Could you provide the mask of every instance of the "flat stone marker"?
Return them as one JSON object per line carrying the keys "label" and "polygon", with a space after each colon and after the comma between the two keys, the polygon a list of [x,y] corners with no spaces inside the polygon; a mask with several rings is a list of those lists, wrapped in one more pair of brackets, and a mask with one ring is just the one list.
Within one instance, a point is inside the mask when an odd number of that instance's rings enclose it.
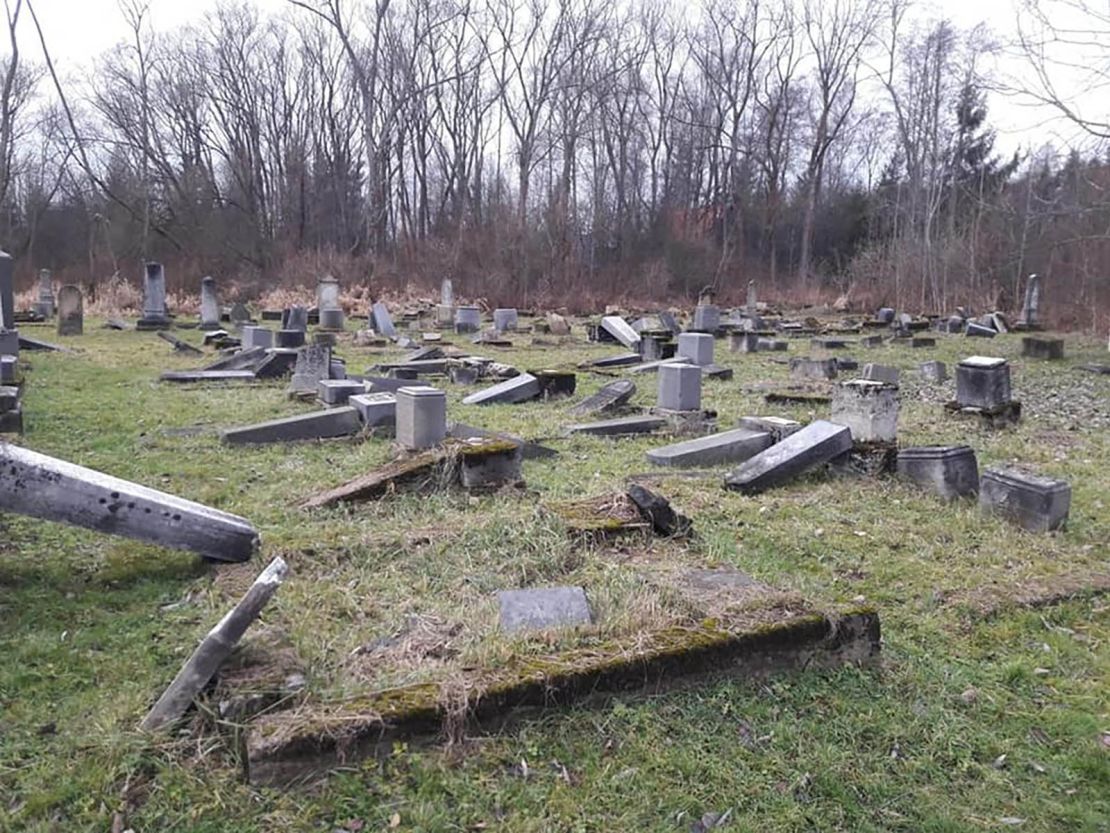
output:
{"label": "flat stone marker", "polygon": [[686,363],[685,360],[677,357],[646,362],[629,367],[628,373],[633,374],[638,374],[657,373],[660,367],[670,364],[681,364]]}
{"label": "flat stone marker", "polygon": [[0,510],[42,519],[66,523],[104,533],[118,535],[167,547],[195,552],[210,560],[239,562],[248,560],[259,548],[259,532],[243,518],[134,483],[23,448],[0,442]]}
{"label": "flat stone marker", "polygon": [[1032,358],[1051,360],[1062,360],[1064,356],[1064,340],[1060,338],[1051,338],[1031,336],[1024,336],[1022,340],[1022,356]]}
{"label": "flat stone marker", "polygon": [[811,337],[811,346],[820,349],[832,350],[845,348],[849,343],[846,339],[828,336]]}
{"label": "flat stone marker", "polygon": [[193,700],[205,687],[231,653],[251,623],[258,617],[287,575],[287,565],[282,558],[276,557],[257,578],[239,602],[207,634],[141,723],[140,728],[145,731],[155,731],[175,722],[184,714]]}
{"label": "flat stone marker", "polygon": [[636,386],[632,381],[623,379],[606,384],[597,392],[571,408],[570,413],[576,416],[583,416],[615,410],[625,405],[636,392]]}
{"label": "flat stone marker", "polygon": [[783,484],[812,468],[828,462],[852,449],[851,431],[846,427],[823,420],[816,420],[804,428],[743,463],[725,478],[726,487],[738,490],[746,494],[755,494]]}
{"label": "flat stone marker", "polygon": [[410,450],[426,449],[438,445],[445,439],[447,430],[446,415],[447,411],[446,396],[443,391],[425,386],[401,387],[396,393],[396,436],[399,444]]}
{"label": "flat stone marker", "polygon": [[292,373],[295,367],[298,351],[289,349],[273,348],[265,350],[262,358],[254,367],[255,376],[259,379],[273,379],[282,378]]}
{"label": "flat stone marker", "polygon": [[78,336],[83,334],[83,295],[78,287],[71,285],[65,285],[58,292],[58,306],[57,335],[62,336]]}
{"label": "flat stone marker", "polygon": [[537,398],[540,393],[540,383],[532,374],[524,373],[517,376],[471,394],[463,399],[463,405],[485,405],[501,403],[513,404],[527,401]]}
{"label": "flat stone marker", "polygon": [[638,350],[641,337],[624,319],[618,316],[606,316],[601,319],[600,326],[627,348]]}
{"label": "flat stone marker", "polygon": [[714,364],[714,337],[708,333],[692,332],[680,334],[677,339],[678,343],[676,357],[688,363],[702,367]]}
{"label": "flat stone marker", "polygon": [[1001,515],[1030,532],[1042,532],[1060,529],[1066,523],[1070,509],[1071,487],[1066,481],[1033,475],[1016,469],[985,469],[980,480],[979,497],[980,507],[985,511]]}
{"label": "flat stone marker", "polygon": [[290,386],[290,391],[296,393],[316,393],[318,381],[331,379],[331,348],[325,345],[308,345],[299,350]]}
{"label": "flat stone marker", "polygon": [[994,410],[1008,404],[1011,400],[1010,372],[1006,359],[994,357],[972,356],[960,361],[956,369],[956,401],[960,407],[972,407],[987,410]]}
{"label": "flat stone marker", "polygon": [[745,428],[737,428],[715,434],[690,440],[651,450],[646,453],[648,461],[656,465],[685,468],[742,462],[771,446],[772,438],[769,433],[752,431]]}
{"label": "flat stone marker", "polygon": [[391,427],[395,426],[397,400],[395,394],[385,393],[363,393],[350,396],[347,403],[356,409],[363,424],[366,428]]}
{"label": "flat stone marker", "polygon": [[843,382],[834,390],[831,412],[832,422],[850,428],[853,442],[892,442],[896,440],[899,410],[898,387],[884,382],[861,379]]}
{"label": "flat stone marker", "polygon": [[16,371],[17,357],[10,355],[0,355],[0,384],[5,385],[10,385],[15,383],[16,379]]}
{"label": "flat stone marker", "polygon": [[353,435],[362,429],[362,423],[355,408],[347,406],[328,409],[226,430],[220,433],[223,443],[234,445],[291,442],[324,439]]}
{"label": "flat stone marker", "polygon": [[585,591],[581,586],[563,586],[546,588],[498,591],[500,630],[510,633],[551,628],[568,628],[590,624],[592,619]]}
{"label": "flat stone marker", "polygon": [[342,379],[327,379],[318,381],[317,395],[321,402],[328,405],[345,405],[352,396],[365,393],[366,387],[364,382]]}
{"label": "flat stone marker", "polygon": [[171,371],[163,372],[159,377],[161,381],[179,383],[197,383],[231,381],[256,381],[255,371],[246,369],[238,370],[209,370]]}
{"label": "flat stone marker", "polygon": [[823,379],[830,380],[837,377],[837,364],[835,359],[817,359],[796,357],[790,360],[790,369],[791,375],[797,378],[812,379]]}
{"label": "flat stone marker", "polygon": [[176,352],[181,352],[196,355],[203,355],[203,351],[196,347],[186,342],[177,336],[167,331],[158,331],[157,336],[171,345]]}
{"label": "flat stone marker", "polygon": [[259,347],[242,349],[232,352],[201,369],[209,371],[224,370],[254,370],[266,356],[266,349]]}
{"label": "flat stone marker", "polygon": [[947,381],[948,376],[947,371],[947,367],[944,362],[936,361],[924,362],[919,367],[919,372],[924,380],[935,383],[942,383]]}
{"label": "flat stone marker", "polygon": [[581,363],[578,367],[587,368],[591,367],[603,369],[641,364],[642,358],[639,353],[626,353],[615,356],[606,357]]}
{"label": "flat stone marker", "polygon": [[200,310],[199,327],[206,329],[217,329],[220,324],[220,309],[215,279],[211,276],[202,278],[200,296]]}
{"label": "flat stone marker", "polygon": [[667,420],[661,417],[649,416],[630,416],[608,420],[571,425],[564,430],[567,435],[584,434],[603,436],[621,436],[651,433],[660,429],[667,425]]}
{"label": "flat stone marker", "polygon": [[861,374],[861,378],[867,380],[881,382],[893,385],[898,385],[900,381],[900,372],[898,368],[872,363],[866,363]]}
{"label": "flat stone marker", "polygon": [[928,446],[900,449],[897,459],[897,472],[900,476],[941,497],[950,500],[960,497],[977,495],[979,488],[979,474],[975,452],[970,446]]}
{"label": "flat stone marker", "polygon": [[772,443],[777,443],[801,429],[802,425],[797,421],[785,418],[773,416],[744,416],[738,422],[738,427],[743,428],[756,432],[765,432],[771,435]]}
{"label": "flat stone marker", "polygon": [[701,406],[701,368],[691,364],[666,364],[659,368],[657,404],[659,408],[674,411],[689,411],[698,410]]}

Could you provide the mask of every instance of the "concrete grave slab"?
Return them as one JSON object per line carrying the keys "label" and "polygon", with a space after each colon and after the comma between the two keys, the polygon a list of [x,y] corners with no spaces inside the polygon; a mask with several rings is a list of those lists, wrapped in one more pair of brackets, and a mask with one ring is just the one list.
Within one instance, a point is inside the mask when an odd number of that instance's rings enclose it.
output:
{"label": "concrete grave slab", "polygon": [[501,630],[510,633],[529,630],[538,630],[552,628],[567,628],[591,624],[592,618],[584,588],[565,586],[559,587],[499,591],[498,598],[500,612],[499,621]]}
{"label": "concrete grave slab", "polygon": [[565,430],[566,435],[585,434],[601,436],[622,436],[651,433],[661,429],[668,424],[666,418],[653,416],[631,416],[595,422],[577,424],[568,426]]}
{"label": "concrete grave slab", "polygon": [[743,463],[725,478],[725,486],[749,494],[755,494],[783,484],[812,468],[829,462],[852,449],[852,438],[850,430],[846,427],[823,420],[817,420]]}
{"label": "concrete grave slab", "polygon": [[317,411],[226,430],[220,433],[223,443],[234,445],[291,442],[336,438],[356,434],[363,427],[356,408],[346,406]]}
{"label": "concrete grave slab", "polygon": [[715,434],[690,440],[651,450],[646,453],[648,461],[656,465],[683,468],[718,465],[724,463],[736,463],[744,461],[766,449],[773,443],[770,433],[752,431],[745,428],[737,428]]}

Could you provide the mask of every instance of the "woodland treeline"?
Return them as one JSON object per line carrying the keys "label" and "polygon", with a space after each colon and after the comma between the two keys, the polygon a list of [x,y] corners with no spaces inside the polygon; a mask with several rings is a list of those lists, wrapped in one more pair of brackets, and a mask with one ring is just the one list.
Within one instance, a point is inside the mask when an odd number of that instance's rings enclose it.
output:
{"label": "woodland treeline", "polygon": [[[958,304],[1014,308],[1029,272],[1043,275],[1049,312],[1071,326],[1104,326],[1110,282],[1110,116],[1081,116],[1054,73],[1051,49],[1073,36],[1056,29],[1050,0],[1025,5],[1022,44],[1034,81],[1016,92],[1055,108],[1081,139],[1074,148],[1031,148],[1008,158],[996,152],[987,92],[998,87],[984,60],[997,47],[982,30],[963,31],[896,0],[696,0],[687,7],[658,0],[291,0],[277,13],[230,0],[189,28],[159,32],[140,0],[120,3],[130,37],[77,76],[57,70],[31,0],[8,0],[9,43],[0,92],[0,240],[17,257],[24,286],[41,267],[90,287],[116,273],[137,280],[142,259],[163,260],[172,286],[193,288],[205,273],[256,290],[284,283],[311,283],[324,272],[377,291],[433,286],[450,275],[461,293],[501,303],[588,306],[621,299],[644,302],[689,299],[707,284],[734,300],[754,278],[763,296],[812,300],[846,294],[854,302],[943,312]],[[1062,0],[1090,16],[1096,69],[1110,66],[1110,19],[1077,0]]]}

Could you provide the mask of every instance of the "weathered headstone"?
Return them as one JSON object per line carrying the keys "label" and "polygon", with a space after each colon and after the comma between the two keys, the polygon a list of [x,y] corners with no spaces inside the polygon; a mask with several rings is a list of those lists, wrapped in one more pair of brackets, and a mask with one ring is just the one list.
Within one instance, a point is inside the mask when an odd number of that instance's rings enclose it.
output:
{"label": "weathered headstone", "polygon": [[1024,336],[1022,340],[1022,355],[1026,357],[1050,360],[1060,360],[1064,358],[1064,340],[1060,338],[1050,338],[1031,336]]}
{"label": "weathered headstone", "polygon": [[460,482],[463,488],[471,491],[496,489],[506,485],[522,483],[521,465],[523,457],[521,445],[493,440],[480,440],[475,443],[469,443],[460,450],[459,457],[459,472]]}
{"label": "weathered headstone", "polygon": [[209,276],[202,278],[200,294],[200,313],[199,326],[204,329],[217,329],[220,325],[220,309],[215,279]]}
{"label": "weathered headstone", "polygon": [[628,349],[638,350],[641,337],[624,319],[618,316],[606,316],[601,319],[600,326]]}
{"label": "weathered headstone", "polygon": [[481,327],[481,312],[479,307],[471,305],[464,305],[456,307],[454,323],[456,333],[461,334],[478,332]]}
{"label": "weathered headstone", "polygon": [[343,310],[339,308],[321,308],[319,311],[319,329],[329,333],[343,331],[345,327],[345,314]]}
{"label": "weathered headstone", "polygon": [[261,326],[252,326],[248,325],[243,327],[240,332],[241,342],[242,349],[259,348],[270,348],[274,346],[274,334],[272,330]]}
{"label": "weathered headstone", "polygon": [[791,375],[797,378],[810,379],[823,379],[830,380],[836,378],[838,372],[836,358],[820,359],[796,357],[791,359],[789,364]]}
{"label": "weathered headstone", "polygon": [[797,421],[785,418],[772,416],[761,417],[745,416],[738,421],[738,426],[756,432],[770,433],[773,443],[777,443],[801,429],[802,425]]}
{"label": "weathered headstone", "polygon": [[603,436],[621,436],[651,433],[664,427],[667,423],[666,419],[656,416],[630,416],[601,421],[571,425],[564,430],[566,435],[585,434]]}
{"label": "weathered headstone", "polygon": [[946,499],[975,495],[979,489],[979,474],[975,452],[970,446],[928,446],[900,449],[897,459],[897,474]]}
{"label": "weathered headstone", "polygon": [[956,367],[956,402],[962,408],[977,408],[985,410],[995,410],[1008,404],[1012,400],[1009,367],[1006,359],[993,357],[971,356],[961,361]]}
{"label": "weathered headstone", "polygon": [[849,427],[854,442],[892,442],[896,440],[899,409],[897,386],[879,381],[861,380],[850,380],[842,383],[835,389],[832,402],[832,422]]}
{"label": "weathered headstone", "polygon": [[412,386],[399,388],[396,393],[396,436],[398,443],[406,449],[417,450],[432,447],[441,443],[445,439],[447,431],[447,422],[446,418],[447,406],[445,392],[434,388],[423,386]]}
{"label": "weathered headstone", "polygon": [[17,358],[13,355],[0,355],[0,385],[14,385],[16,381],[16,374]]}
{"label": "weathered headstone", "polygon": [[274,343],[277,348],[286,349],[296,349],[304,346],[306,342],[305,334],[305,330],[301,329],[280,329],[274,335]]}
{"label": "weathered headstone", "polygon": [[365,393],[366,388],[365,383],[357,381],[344,379],[322,379],[317,384],[317,397],[323,403],[331,406],[346,405],[352,396]]}
{"label": "weathered headstone", "polygon": [[750,353],[758,352],[760,338],[756,332],[732,332],[729,336],[729,346],[731,352]]}
{"label": "weathered headstone", "polygon": [[331,379],[331,348],[325,345],[309,345],[299,349],[290,386],[290,393],[316,393],[319,380]]}
{"label": "weathered headstone", "polygon": [[770,433],[749,430],[744,427],[688,440],[646,452],[647,459],[656,466],[685,467],[711,466],[726,463],[736,463],[746,460],[769,447],[773,443]]}
{"label": "weathered headstone", "polygon": [[390,338],[396,338],[397,332],[387,307],[383,302],[379,301],[373,304],[371,312],[371,320],[372,328],[381,335]]}
{"label": "weathered headstone", "polygon": [[83,297],[79,288],[72,285],[66,285],[59,290],[58,301],[57,334],[61,336],[74,336],[83,334]]}
{"label": "weathered headstone", "polygon": [[924,380],[935,383],[942,383],[947,381],[947,367],[944,362],[938,361],[923,362],[919,367],[919,372]]}
{"label": "weathered headstone", "polygon": [[51,318],[55,313],[56,303],[53,291],[52,274],[49,269],[40,269],[39,273],[38,294],[38,299],[34,306],[35,311],[45,319]]}
{"label": "weathered headstone", "polygon": [[895,316],[895,310],[892,308],[887,308],[886,307],[878,309],[876,316],[876,320],[883,324],[890,324],[894,322]]}
{"label": "weathered headstone", "polygon": [[15,329],[14,282],[14,262],[10,254],[0,250],[0,330],[6,330],[10,331]]}
{"label": "weathered headstone", "polygon": [[1040,303],[1040,279],[1038,275],[1032,273],[1028,279],[1022,312],[1018,324],[1027,329],[1036,329],[1040,323],[1039,317]]}
{"label": "weathered headstone", "polygon": [[308,326],[308,310],[302,306],[295,305],[283,310],[281,330],[294,330],[305,332]]}
{"label": "weathered headstone", "polygon": [[1033,475],[1016,469],[988,469],[983,472],[980,482],[979,495],[980,507],[986,511],[1002,515],[1024,529],[1034,532],[1052,531],[1063,527],[1069,515],[1071,495],[1070,485],[1065,481]]}
{"label": "weathered headstone", "polygon": [[486,405],[498,403],[518,403],[537,398],[541,391],[539,382],[533,374],[523,373],[517,376],[471,394],[463,399],[463,405]]}
{"label": "weathered headstone", "polygon": [[548,313],[547,320],[549,330],[552,335],[563,336],[570,334],[570,326],[565,317],[556,313]]}
{"label": "weathered headstone", "polygon": [[455,302],[453,290],[453,281],[449,278],[444,278],[441,283],[441,294],[440,305],[448,307],[453,307]]}
{"label": "weathered headstone", "polygon": [[584,587],[558,587],[499,591],[498,596],[500,611],[500,629],[508,633],[559,627],[565,628],[591,624],[591,615]]}
{"label": "weathered headstone", "polygon": [[389,393],[364,393],[351,396],[348,400],[349,405],[355,407],[364,426],[368,428],[377,428],[394,427],[396,422],[396,410],[397,400],[396,395]]}
{"label": "weathered headstone", "polygon": [[720,326],[720,309],[714,304],[700,304],[695,307],[691,329],[696,332],[706,333],[711,334],[716,333]]}
{"label": "weathered headstone", "polygon": [[866,363],[861,374],[861,378],[872,381],[882,382],[893,385],[898,385],[900,380],[900,372],[898,368],[872,363]]}
{"label": "weathered headstone", "polygon": [[754,319],[758,313],[758,307],[755,282],[754,280],[749,280],[747,288],[745,312],[747,318]]}
{"label": "weathered headstone", "polygon": [[822,420],[817,420],[743,463],[725,478],[725,486],[749,494],[754,494],[782,484],[811,468],[829,462],[852,449],[851,431],[846,427]]}
{"label": "weathered headstone", "polygon": [[514,330],[518,327],[518,314],[516,308],[499,308],[494,310],[493,315],[493,322],[495,330],[502,332]]}
{"label": "weathered headstone", "polygon": [[615,410],[625,405],[636,392],[636,385],[631,380],[617,380],[602,387],[598,392],[587,398],[570,409],[570,413],[577,416],[581,416]]}
{"label": "weathered headstone", "polygon": [[676,357],[684,360],[688,363],[702,367],[714,364],[714,337],[708,333],[698,332],[681,333],[677,338],[678,343]]}
{"label": "weathered headstone", "polygon": [[166,306],[166,290],[163,264],[156,262],[145,263],[143,291],[143,313],[137,325],[140,329],[158,329],[168,327],[170,323]]}
{"label": "weathered headstone", "polygon": [[239,327],[245,326],[252,323],[252,317],[249,309],[245,303],[238,302],[231,306],[229,313],[229,319],[232,325]]}
{"label": "weathered headstone", "polygon": [[698,410],[701,406],[701,369],[695,365],[676,363],[661,365],[658,371],[658,387],[657,404],[659,408],[672,411],[689,411]]}
{"label": "weathered headstone", "polygon": [[338,280],[331,276],[327,276],[318,280],[317,285],[317,308],[321,313],[325,310],[335,310],[340,309],[340,289]]}

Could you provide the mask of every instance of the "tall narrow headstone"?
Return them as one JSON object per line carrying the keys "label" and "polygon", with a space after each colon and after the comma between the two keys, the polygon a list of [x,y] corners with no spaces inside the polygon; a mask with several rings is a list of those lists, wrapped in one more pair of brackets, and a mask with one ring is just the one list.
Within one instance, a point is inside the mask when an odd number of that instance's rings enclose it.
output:
{"label": "tall narrow headstone", "polygon": [[328,345],[307,345],[299,350],[290,387],[291,393],[316,393],[318,381],[331,378],[331,349]]}
{"label": "tall narrow headstone", "polygon": [[169,322],[166,305],[166,290],[163,264],[156,262],[148,262],[145,266],[144,275],[143,298],[143,313],[138,325],[140,329],[159,329],[169,326]]}
{"label": "tall narrow headstone", "polygon": [[448,307],[454,307],[453,281],[449,278],[443,278],[441,285],[441,298],[440,305]]}
{"label": "tall narrow headstone", "polygon": [[14,314],[14,263],[12,257],[4,251],[0,251],[0,330],[15,330]]}
{"label": "tall narrow headstone", "polygon": [[748,282],[747,292],[745,314],[750,319],[755,318],[757,314],[757,299],[754,279]]}
{"label": "tall narrow headstone", "polygon": [[220,310],[215,280],[212,276],[202,277],[200,297],[200,327],[204,329],[215,329],[219,327],[220,321]]}
{"label": "tall narrow headstone", "polygon": [[56,300],[53,292],[52,275],[50,269],[40,269],[39,274],[38,299],[34,306],[35,310],[44,318],[49,318],[54,315]]}
{"label": "tall narrow headstone", "polygon": [[1020,323],[1028,328],[1036,328],[1039,324],[1040,290],[1040,280],[1038,274],[1031,274],[1028,279]]}
{"label": "tall narrow headstone", "polygon": [[57,335],[62,336],[83,335],[83,297],[79,288],[72,285],[66,285],[59,290],[58,301]]}

